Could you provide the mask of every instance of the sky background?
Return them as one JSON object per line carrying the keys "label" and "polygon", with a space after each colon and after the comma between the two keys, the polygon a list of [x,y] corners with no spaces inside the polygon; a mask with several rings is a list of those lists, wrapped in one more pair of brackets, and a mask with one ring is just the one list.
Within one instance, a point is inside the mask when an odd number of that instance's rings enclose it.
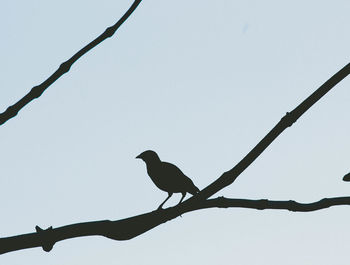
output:
{"label": "sky background", "polygon": [[[74,64],[70,71],[49,87],[41,97],[28,105],[15,117],[0,127],[1,194],[1,237],[34,232],[36,224],[43,228],[104,219],[116,220],[154,210],[168,195],[157,189],[146,173],[145,164],[134,157],[146,149],[156,150],[162,160],[174,163],[202,189],[236,164],[277,122],[349,61],[350,34],[350,1],[286,1],[182,0],[174,1],[155,0],[143,2],[113,37],[105,41]],[[42,265],[113,264],[185,264],[290,265],[294,264],[349,265],[349,206],[340,206],[309,213],[294,213],[283,210],[211,209],[188,213],[129,241],[120,242],[100,237],[87,237],[58,242],[49,254],[39,248],[17,251],[0,256],[0,264],[12,265],[33,264]],[[350,184],[341,181],[344,174],[350,171],[350,122],[350,80],[348,76],[278,138],[233,184],[215,195],[233,198],[288,200],[311,203],[325,197],[350,196]],[[133,2],[124,0],[76,1],[2,0],[0,11],[1,42],[0,47],[0,112],[4,110],[53,73],[58,66],[120,18]],[[175,205],[182,195],[176,194],[166,205]]]}

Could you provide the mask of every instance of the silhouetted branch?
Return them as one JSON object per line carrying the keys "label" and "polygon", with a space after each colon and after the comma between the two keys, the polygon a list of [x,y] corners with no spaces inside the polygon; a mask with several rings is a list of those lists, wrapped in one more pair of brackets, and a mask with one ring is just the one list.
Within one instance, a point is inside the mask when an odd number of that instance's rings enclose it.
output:
{"label": "silhouetted branch", "polygon": [[81,57],[90,50],[95,47],[103,41],[108,38],[112,36],[116,31],[128,18],[138,6],[142,0],[135,0],[134,2],[124,15],[112,26],[108,28],[99,36],[80,50],[75,54],[68,60],[60,65],[60,66],[49,78],[39,85],[32,88],[31,91],[16,103],[6,109],[6,111],[0,114],[0,125],[4,124],[7,121],[17,115],[20,110],[29,103],[36,98],[40,97],[43,92],[52,84],[64,74],[68,72],[73,64]]}
{"label": "silhouetted branch", "polygon": [[125,219],[114,221],[106,220],[74,224],[56,228],[51,227],[46,230],[36,227],[36,233],[25,234],[6,238],[0,238],[0,254],[28,248],[41,247],[46,251],[50,251],[55,243],[64,240],[78,237],[89,236],[102,236],[116,240],[128,240],[144,233],[161,224],[177,217],[182,214],[200,209],[215,208],[230,208],[235,207],[256,209],[260,210],[267,209],[283,209],[296,212],[306,212],[319,210],[338,205],[350,205],[350,197],[345,197],[325,198],[319,201],[311,203],[300,203],[293,201],[275,201],[263,200],[233,199],[221,197],[214,199],[209,199],[201,202],[190,207],[185,205],[184,203],[174,207],[155,211],[132,217]]}
{"label": "silhouetted branch", "polygon": [[184,213],[200,209],[216,207],[238,207],[260,209],[284,209],[294,211],[314,211],[336,205],[350,205],[350,197],[345,197],[325,199],[311,204],[304,204],[291,201],[283,202],[279,201],[257,200],[229,199],[221,198],[205,200],[221,189],[231,184],[237,177],[242,172],[269,146],[273,140],[277,138],[282,131],[289,127],[304,113],[325,94],[350,73],[350,64],[348,64],[326,82],[310,96],[291,112],[286,114],[276,126],[230,171],[225,172],[222,176],[196,195],[179,205],[175,207],[148,213],[116,221],[110,221],[108,220],[74,224],[52,229],[51,227],[46,230],[36,227],[37,233],[26,234],[17,236],[0,239],[0,254],[23,249],[37,247],[41,246],[46,251],[50,251],[55,243],[66,239],[84,236],[100,235],[117,240],[127,240],[137,236],[155,227]]}
{"label": "silhouetted branch", "polygon": [[[107,220],[74,224],[56,228],[51,227],[45,230],[37,226],[36,233],[25,234],[12,237],[0,238],[0,254],[27,248],[41,247],[46,251],[50,251],[55,243],[63,240],[77,237],[97,235],[117,240],[127,240],[135,237],[155,227],[184,213],[196,210],[217,207],[221,208],[236,207],[259,209],[284,209],[294,211],[313,211],[337,205],[350,205],[350,197],[344,197],[324,199],[314,203],[306,204],[299,203],[292,201],[278,201],[235,199],[218,198],[206,200],[211,196],[223,188],[233,183],[238,176],[283,132],[286,128],[291,126],[300,117],[314,104],[330,90],[350,73],[350,64],[347,64],[291,112],[288,112],[266,136],[234,167],[220,176],[219,178],[196,195],[179,205],[175,207],[148,213],[116,221],[111,221]],[[106,29],[106,31],[78,52],[66,62],[62,63],[58,70],[40,85],[32,88],[30,92],[15,104],[11,106],[4,112],[0,114],[0,125],[16,115],[22,108],[34,99],[39,97],[45,90],[49,86],[65,73],[69,71],[70,67],[83,55],[107,38],[112,36],[115,32],[137,7],[142,0],[135,0],[133,4],[120,20],[114,25]]]}
{"label": "silhouetted branch", "polygon": [[206,200],[199,206],[204,206],[196,209],[217,208],[230,208],[234,207],[239,208],[248,208],[260,210],[270,209],[274,209],[287,210],[295,212],[308,212],[315,211],[327,208],[334,206],[345,205],[350,205],[350,197],[343,197],[325,198],[315,202],[311,203],[300,203],[292,200],[286,201],[272,201],[264,199],[259,200],[239,199],[231,199],[222,197],[218,197],[220,198]]}
{"label": "silhouetted branch", "polygon": [[285,129],[292,126],[293,123],[299,118],[313,105],[337,84],[347,76],[350,72],[350,63],[349,63],[336,73],[292,111],[287,113],[263,139],[234,167],[230,170],[224,173],[216,180],[200,192],[199,196],[195,196],[184,202],[187,204],[195,203],[196,201],[206,199],[225,187],[233,183],[240,174],[263,152]]}

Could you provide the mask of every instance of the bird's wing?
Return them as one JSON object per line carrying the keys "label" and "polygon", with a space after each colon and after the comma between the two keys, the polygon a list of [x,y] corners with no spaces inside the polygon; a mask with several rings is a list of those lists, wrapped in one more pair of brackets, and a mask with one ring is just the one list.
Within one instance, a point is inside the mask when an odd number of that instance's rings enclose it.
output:
{"label": "bird's wing", "polygon": [[197,193],[198,189],[194,184],[191,179],[186,176],[177,166],[167,162],[162,162],[162,171],[164,172],[164,176],[168,183],[174,190],[174,192],[188,192],[192,194]]}

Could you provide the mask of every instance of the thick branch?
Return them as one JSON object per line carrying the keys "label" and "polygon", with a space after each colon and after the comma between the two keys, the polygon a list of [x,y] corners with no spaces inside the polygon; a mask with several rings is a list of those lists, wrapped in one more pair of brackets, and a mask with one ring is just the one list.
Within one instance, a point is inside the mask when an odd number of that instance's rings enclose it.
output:
{"label": "thick branch", "polygon": [[135,0],[134,2],[124,15],[112,26],[108,28],[99,36],[80,50],[75,54],[68,60],[60,65],[60,66],[49,78],[39,85],[32,88],[31,91],[16,103],[13,105],[8,107],[4,113],[0,113],[0,125],[4,124],[8,120],[16,116],[21,109],[29,103],[36,98],[40,97],[45,90],[58,79],[64,74],[68,72],[73,64],[81,57],[90,50],[95,47],[103,41],[108,38],[112,36],[116,31],[128,18],[138,6],[142,0]]}
{"label": "thick branch", "polygon": [[260,200],[238,199],[231,199],[220,197],[219,198],[206,200],[187,208],[184,204],[163,210],[159,210],[121,220],[113,221],[107,220],[74,224],[56,228],[51,227],[47,230],[43,230],[36,226],[37,233],[33,233],[4,238],[0,238],[0,254],[28,248],[41,247],[46,251],[50,251],[55,243],[64,240],[78,237],[89,236],[102,236],[116,240],[127,240],[135,237],[165,222],[175,218],[182,214],[200,209],[215,208],[230,208],[235,207],[257,209],[283,209],[296,212],[305,212],[314,211],[338,205],[350,205],[350,197],[345,197],[325,198],[319,201],[311,203],[300,203],[293,201],[278,201]]}

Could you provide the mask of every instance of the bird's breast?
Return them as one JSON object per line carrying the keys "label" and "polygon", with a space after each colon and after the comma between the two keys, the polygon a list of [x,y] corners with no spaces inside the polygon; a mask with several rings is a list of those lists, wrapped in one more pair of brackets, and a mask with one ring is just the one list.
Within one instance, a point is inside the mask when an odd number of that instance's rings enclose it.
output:
{"label": "bird's breast", "polygon": [[164,191],[169,191],[169,186],[167,182],[167,177],[165,172],[163,172],[162,167],[153,165],[154,166],[147,166],[147,172],[151,179],[158,188]]}

